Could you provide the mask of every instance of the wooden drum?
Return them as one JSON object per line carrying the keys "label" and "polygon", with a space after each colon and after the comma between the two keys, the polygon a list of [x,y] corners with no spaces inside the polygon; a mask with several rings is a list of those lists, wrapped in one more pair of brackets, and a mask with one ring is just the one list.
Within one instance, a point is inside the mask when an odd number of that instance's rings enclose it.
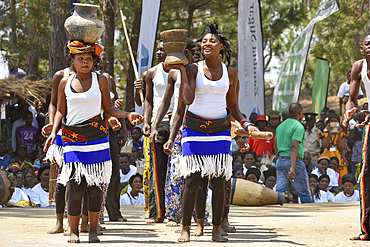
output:
{"label": "wooden drum", "polygon": [[284,193],[280,193],[258,184],[244,179],[232,178],[231,204],[235,205],[250,206],[272,205],[277,204],[283,205],[285,197]]}
{"label": "wooden drum", "polygon": [[0,170],[0,205],[4,204],[10,200],[14,192],[14,188],[12,185],[12,181],[10,177],[6,171]]}

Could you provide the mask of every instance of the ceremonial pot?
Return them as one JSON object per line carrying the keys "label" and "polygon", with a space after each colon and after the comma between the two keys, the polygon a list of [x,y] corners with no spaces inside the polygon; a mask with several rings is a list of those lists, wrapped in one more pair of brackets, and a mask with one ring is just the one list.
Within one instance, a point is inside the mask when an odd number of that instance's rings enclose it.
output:
{"label": "ceremonial pot", "polygon": [[12,182],[7,172],[0,170],[0,205],[4,204],[10,200],[14,191],[14,187],[12,186]]}
{"label": "ceremonial pot", "polygon": [[285,197],[284,193],[280,193],[258,184],[244,179],[232,178],[231,204],[235,205],[248,206],[252,206],[271,205],[278,204],[283,205]]}
{"label": "ceremonial pot", "polygon": [[73,15],[67,18],[64,25],[67,32],[67,36],[69,40],[77,40],[82,41],[89,44],[96,43],[99,39],[104,31],[105,27],[103,22],[97,18],[97,9],[100,8],[98,5],[82,4],[78,3],[74,3],[75,9]]}
{"label": "ceremonial pot", "polygon": [[185,29],[172,29],[174,30],[169,30],[161,32],[161,38],[163,42],[164,49],[166,50],[167,56],[165,62],[166,63],[170,65],[173,64],[180,64],[187,65],[188,61],[184,53],[186,46],[186,39],[188,35],[188,31]]}

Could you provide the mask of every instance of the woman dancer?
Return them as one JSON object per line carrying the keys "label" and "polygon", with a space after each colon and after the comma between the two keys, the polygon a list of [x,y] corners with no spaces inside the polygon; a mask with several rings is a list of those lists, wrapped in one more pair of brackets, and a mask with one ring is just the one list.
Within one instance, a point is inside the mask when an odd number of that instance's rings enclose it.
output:
{"label": "woman dancer", "polygon": [[53,130],[45,146],[45,152],[55,140],[63,118],[62,128],[62,132],[64,159],[64,167],[61,177],[61,182],[68,182],[70,187],[70,192],[67,199],[68,203],[68,211],[70,222],[70,237],[68,242],[75,243],[80,242],[79,237],[78,226],[81,209],[81,200],[86,189],[88,195],[89,215],[90,221],[89,238],[89,242],[99,242],[97,235],[98,223],[100,208],[102,200],[102,185],[109,182],[111,175],[111,165],[106,125],[101,116],[101,107],[103,107],[105,113],[118,118],[128,118],[132,124],[140,124],[144,118],[139,114],[124,112],[113,107],[110,100],[109,85],[106,78],[91,71],[94,61],[102,50],[97,44],[87,44],[77,41],[69,41],[68,44],[70,58],[76,72],[68,77],[61,80],[58,90],[58,103],[54,123]]}
{"label": "woman dancer", "polygon": [[[190,242],[190,229],[191,217],[198,189],[206,190],[209,178],[211,182],[213,191],[212,203],[213,221],[212,240],[222,242],[228,241],[225,237],[221,236],[220,229],[225,200],[225,179],[229,180],[232,174],[231,138],[230,131],[230,120],[231,114],[237,121],[241,121],[242,125],[250,131],[259,131],[243,118],[236,103],[237,71],[221,62],[220,55],[223,51],[224,46],[228,44],[228,40],[220,31],[217,24],[209,24],[209,29],[204,31],[201,41],[201,50],[205,59],[195,64],[188,65],[186,69],[181,65],[167,66],[172,69],[180,69],[181,76],[180,96],[186,105],[190,105],[185,117],[182,140],[182,154],[180,158],[180,173],[185,179],[185,188],[182,199],[182,222],[183,226],[179,242]],[[204,195],[204,203],[197,203],[197,207],[204,207],[206,199]],[[249,147],[244,142],[243,152]],[[237,142],[244,141],[239,138]]]}

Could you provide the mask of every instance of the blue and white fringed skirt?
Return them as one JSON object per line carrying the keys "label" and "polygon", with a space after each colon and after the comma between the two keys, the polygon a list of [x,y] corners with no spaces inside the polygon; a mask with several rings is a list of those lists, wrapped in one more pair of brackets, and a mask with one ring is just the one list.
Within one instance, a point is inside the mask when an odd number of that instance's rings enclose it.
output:
{"label": "blue and white fringed skirt", "polygon": [[50,161],[55,162],[58,164],[59,168],[62,168],[64,163],[63,149],[62,130],[63,129],[60,129],[57,134],[55,142],[50,146],[48,151],[46,154],[46,159],[47,157]]}
{"label": "blue and white fringed skirt", "polygon": [[184,127],[182,137],[182,153],[180,157],[180,175],[185,178],[196,172],[200,172],[202,177],[208,176],[210,178],[225,177],[227,181],[232,177],[232,163],[231,140],[231,135],[230,130],[216,133],[205,133],[192,130]]}
{"label": "blue and white fringed skirt", "polygon": [[65,163],[60,176],[60,183],[64,184],[73,178],[79,185],[82,177],[85,177],[88,186],[97,186],[99,187],[110,182],[112,170],[112,166],[109,148],[109,141],[108,136],[99,140],[87,142],[64,142],[64,147],[63,147]]}

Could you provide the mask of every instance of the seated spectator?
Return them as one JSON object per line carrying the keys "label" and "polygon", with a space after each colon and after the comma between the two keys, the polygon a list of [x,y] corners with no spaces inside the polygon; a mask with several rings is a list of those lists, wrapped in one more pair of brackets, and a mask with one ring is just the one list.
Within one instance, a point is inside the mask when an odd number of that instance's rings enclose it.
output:
{"label": "seated spectator", "polygon": [[302,161],[303,161],[306,167],[308,175],[309,174],[311,174],[314,169],[318,167],[318,165],[312,162],[311,158],[311,154],[307,151],[305,153],[304,151],[304,156]]}
{"label": "seated spectator", "polygon": [[299,203],[300,205],[300,199],[293,185],[291,183],[290,185],[287,192],[286,191],[285,199],[287,203],[291,204],[295,203]]}
{"label": "seated spectator", "polygon": [[260,168],[261,166],[261,162],[263,157],[261,156],[257,156],[255,163],[255,167]]}
{"label": "seated spectator", "polygon": [[26,189],[29,189],[28,185],[29,179],[30,181],[31,177],[35,176],[36,177],[35,173],[33,172],[27,172],[25,176],[25,180],[24,187],[25,185]]}
{"label": "seated spectator", "polygon": [[272,110],[269,114],[269,118],[267,130],[268,130],[276,134],[276,129],[280,123],[280,115],[279,111]]}
{"label": "seated spectator", "polygon": [[34,147],[38,138],[38,129],[32,126],[33,116],[31,112],[27,110],[24,117],[25,123],[26,124],[21,126],[16,129],[16,135],[15,133],[17,145],[18,147],[21,143],[27,146],[27,152],[26,156],[33,161],[35,157],[34,152]]}
{"label": "seated spectator", "polygon": [[139,151],[139,157],[142,157],[143,153],[143,138],[141,130],[141,128],[137,127],[135,127],[131,129],[132,143],[133,147],[136,147]]}
{"label": "seated spectator", "polygon": [[30,172],[36,175],[33,167],[33,164],[32,164],[28,162],[23,162],[23,163],[20,167],[22,172],[25,174],[28,174],[26,173]]}
{"label": "seated spectator", "polygon": [[256,124],[257,119],[258,115],[256,112],[252,112],[250,115],[249,120],[251,123]]}
{"label": "seated spectator", "polygon": [[[12,132],[12,145],[13,151],[16,151],[17,147],[16,134],[16,130],[17,128],[26,124],[24,117],[25,117],[25,114],[28,110],[26,105],[21,105],[19,108],[19,116],[21,116],[21,118],[20,118],[13,123]],[[32,126],[38,129],[38,124],[36,119],[34,117],[33,119]]]}
{"label": "seated spectator", "polygon": [[[349,168],[349,172],[350,172],[354,175],[356,174],[357,166],[357,164],[361,163],[362,153],[362,143],[363,127],[354,127],[354,128],[350,130],[349,135],[347,141],[347,145],[351,151],[351,156],[350,161],[351,167]],[[363,113],[357,113],[356,116],[357,120],[356,124],[362,123],[365,119],[365,114]]]}
{"label": "seated spectator", "polygon": [[257,183],[258,183],[259,179],[260,179],[261,173],[259,169],[257,168],[249,168],[245,176],[245,179],[252,182]]}
{"label": "seated spectator", "polygon": [[243,170],[239,167],[235,168],[233,170],[233,175],[232,177],[234,178],[238,178],[245,179],[245,177],[243,173]]}
{"label": "seated spectator", "polygon": [[276,180],[276,170],[274,169],[269,169],[263,172],[264,178],[264,186],[273,190],[275,190]]}
{"label": "seated spectator", "polygon": [[[311,195],[313,195],[313,201],[314,203],[318,203],[335,202],[335,197],[331,192],[327,191],[326,190],[324,184],[326,181],[326,188],[329,182],[327,180],[330,178],[326,175],[321,176],[319,180],[316,175],[312,174],[309,177],[309,184],[311,192]],[[323,191],[320,187],[324,188],[324,190]],[[321,187],[320,186],[320,180],[321,182]]]}
{"label": "seated spectator", "polygon": [[249,151],[250,150],[255,152],[257,156],[263,156],[265,152],[265,154],[272,155],[274,152],[274,148],[275,134],[272,132],[266,129],[268,123],[267,118],[265,115],[259,115],[257,118],[256,127],[261,131],[267,131],[273,133],[273,138],[271,139],[257,139],[249,138],[248,141],[247,141],[250,147]]}
{"label": "seated spectator", "polygon": [[335,171],[330,168],[329,167],[330,159],[329,161],[329,156],[328,156],[325,151],[324,153],[320,155],[318,162],[319,162],[318,167],[313,170],[311,174],[315,174],[317,177],[321,177],[322,175],[326,174],[329,176],[330,180],[330,182],[328,186],[328,189],[333,191],[335,193],[339,193],[339,190],[337,176]]}
{"label": "seated spectator", "polygon": [[144,196],[141,190],[142,190],[143,186],[143,176],[138,173],[136,173],[136,174],[130,177],[129,182],[131,188],[132,188],[131,192],[127,192],[120,197],[120,205],[145,205],[145,201]]}
{"label": "seated spectator", "polygon": [[25,181],[25,177],[23,173],[20,171],[16,172],[18,173],[14,173],[16,174],[17,182],[16,187],[22,190],[27,196],[30,195],[29,190],[26,189],[24,185]]}
{"label": "seated spectator", "polygon": [[130,157],[130,164],[136,167],[137,168],[141,167],[145,167],[145,160],[140,158],[139,153],[139,149],[137,147],[133,147],[132,150]]}
{"label": "seated spectator", "polygon": [[233,161],[237,161],[237,160],[241,162],[243,162],[242,154],[237,154],[239,155],[233,155]]}
{"label": "seated spectator", "polygon": [[245,176],[246,174],[246,172],[251,168],[256,168],[255,163],[257,159],[257,157],[256,153],[250,150],[249,150],[242,154],[242,158],[244,163],[243,164],[243,172]]}
{"label": "seated spectator", "polygon": [[27,207],[27,206],[16,204],[18,203],[22,200],[27,201],[29,200],[27,196],[20,188],[16,187],[17,183],[17,178],[16,174],[12,173],[11,174],[11,178],[13,185],[14,189],[14,193],[12,195],[11,199],[6,203],[5,204],[6,207]]}
{"label": "seated spectator", "polygon": [[18,164],[17,163],[13,163],[7,167],[7,171],[9,172],[16,173],[21,170],[20,169],[20,168]]}
{"label": "seated spectator", "polygon": [[6,149],[5,154],[8,154],[9,155],[11,159],[15,157],[15,152],[14,154],[13,149]]}
{"label": "seated spectator", "polygon": [[242,162],[238,160],[234,160],[233,165],[233,169],[238,168],[239,168],[243,170],[243,163]]}
{"label": "seated spectator", "polygon": [[9,155],[5,153],[6,148],[5,146],[5,142],[1,140],[0,141],[0,169],[4,169],[8,167],[10,165],[10,161],[11,159]]}
{"label": "seated spectator", "polygon": [[126,187],[129,183],[129,180],[131,176],[136,174],[137,172],[137,168],[134,166],[130,164],[130,158],[128,155],[123,153],[124,154],[120,154],[119,162],[120,166],[120,186],[121,190]]}
{"label": "seated spectator", "polygon": [[319,120],[316,124],[316,126],[322,133],[324,131],[325,127],[325,123],[323,121]]}
{"label": "seated spectator", "polygon": [[355,201],[359,201],[360,199],[358,190],[354,190],[354,186],[356,185],[356,182],[353,174],[347,174],[342,177],[342,182],[345,190],[336,195],[336,201],[339,202]]}
{"label": "seated spectator", "polygon": [[39,183],[31,189],[30,197],[32,202],[37,206],[35,207],[46,207],[55,206],[55,203],[49,204],[48,199],[49,201],[49,178],[50,168],[49,166],[45,166],[40,169],[37,175],[37,180],[41,183]]}
{"label": "seated spectator", "polygon": [[335,171],[336,176],[335,178],[337,182],[338,180],[338,185],[342,184],[341,183],[341,179],[339,169],[338,171],[339,159],[336,157],[331,157],[330,159],[329,168],[330,168]]}
{"label": "seated spectator", "polygon": [[37,185],[38,183],[39,185],[39,182],[36,175],[31,176],[28,180],[25,181],[25,188],[29,191],[29,195],[31,193],[31,189]]}
{"label": "seated spectator", "polygon": [[15,163],[17,163],[20,167],[21,171],[22,169],[23,165],[27,163],[32,165],[32,161],[28,158],[26,157],[27,151],[27,146],[23,144],[20,144],[17,149],[17,156],[10,160],[10,164]]}

